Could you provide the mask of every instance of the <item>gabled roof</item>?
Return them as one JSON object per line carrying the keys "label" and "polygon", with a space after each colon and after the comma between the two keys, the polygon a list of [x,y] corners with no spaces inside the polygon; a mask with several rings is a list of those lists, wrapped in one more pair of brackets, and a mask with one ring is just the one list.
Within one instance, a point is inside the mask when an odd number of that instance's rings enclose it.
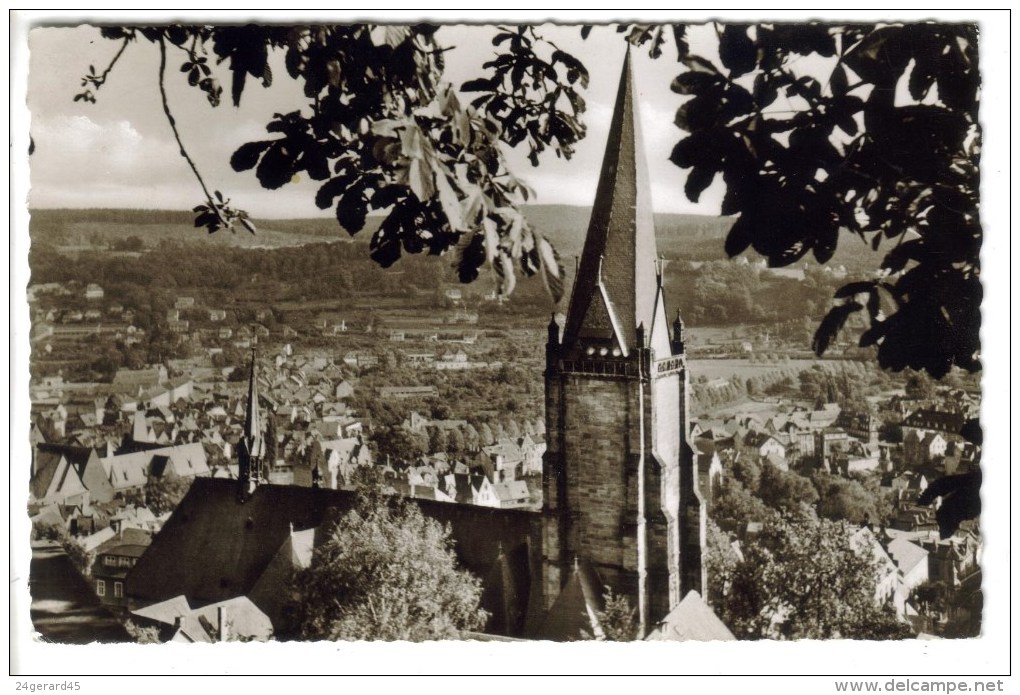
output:
{"label": "gabled roof", "polygon": [[966,419],[962,414],[929,409],[919,409],[907,416],[902,423],[902,427],[909,427],[933,430],[955,434],[959,434],[963,428]]}
{"label": "gabled roof", "polygon": [[184,596],[175,596],[175,597],[140,608],[133,610],[132,614],[157,622],[173,625],[178,617],[182,617],[191,612],[191,607],[187,600]]}
{"label": "gabled roof", "polygon": [[284,619],[289,593],[286,588],[292,579],[295,570],[304,569],[310,566],[318,528],[311,528],[299,531],[292,531],[287,535],[278,550],[263,569],[257,580],[245,595],[255,603],[275,624]]}
{"label": "gabled roof", "polygon": [[65,518],[60,505],[52,503],[44,506],[35,511],[30,518],[32,524],[48,524],[64,526]]}
{"label": "gabled roof", "polygon": [[773,440],[781,444],[775,437],[767,433],[750,430],[745,435],[744,440],[744,444],[750,447],[759,448],[763,446],[770,440]]}
{"label": "gabled roof", "polygon": [[107,543],[102,547],[96,550],[96,554],[107,554],[130,557],[141,557],[148,548],[148,544],[143,545],[139,544],[121,543],[112,541]]}
{"label": "gabled roof", "polygon": [[98,548],[105,543],[116,537],[117,533],[109,526],[79,540],[78,542],[81,547],[87,551],[92,551]]}
{"label": "gabled roof", "polygon": [[169,456],[169,462],[174,472],[181,477],[199,476],[208,474],[209,470],[207,453],[201,442],[192,442],[171,447],[168,452]]}
{"label": "gabled roof", "polygon": [[905,576],[920,563],[927,560],[928,552],[915,543],[904,537],[898,536],[889,541],[886,547],[887,551],[901,571]]}
{"label": "gabled roof", "polygon": [[132,611],[134,615],[168,625],[179,625],[179,631],[173,636],[173,641],[211,643],[220,641],[219,628],[219,610],[224,609],[231,640],[238,637],[265,641],[272,637],[273,627],[268,616],[246,597],[239,597],[193,609],[184,596],[177,596],[172,599]]}
{"label": "gabled roof", "polygon": [[497,498],[504,502],[526,500],[530,498],[530,493],[526,483],[520,479],[512,481],[497,483],[493,484],[493,490]]}
{"label": "gabled roof", "polygon": [[34,471],[30,481],[30,492],[33,499],[40,500],[51,498],[59,499],[85,492],[86,488],[82,479],[82,475],[75,464],[81,465],[83,472],[87,456],[83,459],[74,452],[86,452],[91,455],[92,449],[77,449],[66,447],[67,453],[50,445],[41,445],[37,451],[34,463]]}
{"label": "gabled roof", "polygon": [[737,639],[696,591],[690,591],[684,598],[649,634],[645,639],[651,641],[731,641]]}
{"label": "gabled roof", "polygon": [[564,641],[588,640],[601,636],[597,615],[601,608],[601,584],[594,572],[586,562],[575,562],[574,568],[546,616],[535,637],[541,640]]}
{"label": "gabled roof", "polygon": [[322,441],[321,446],[325,456],[330,451],[336,451],[341,462],[347,462],[352,460],[360,460],[369,451],[362,441],[356,437],[342,438]]}
{"label": "gabled roof", "polygon": [[30,491],[33,498],[42,499],[46,498],[51,488],[55,476],[62,465],[67,466],[66,460],[59,453],[38,451],[35,456],[33,464],[34,469],[30,481]]}
{"label": "gabled roof", "polygon": [[55,453],[64,456],[80,475],[83,473],[89,459],[94,454],[94,449],[87,447],[78,447],[55,444],[47,444],[41,443],[36,448],[37,452]]}
{"label": "gabled roof", "polygon": [[874,559],[880,578],[897,571],[898,567],[872,531],[867,526],[863,526],[850,533],[850,539],[855,549],[866,551],[870,550]]}
{"label": "gabled roof", "polygon": [[512,439],[508,437],[502,437],[494,444],[489,446],[483,447],[483,451],[488,454],[501,455],[505,461],[512,463],[523,459],[523,454],[519,445]]}

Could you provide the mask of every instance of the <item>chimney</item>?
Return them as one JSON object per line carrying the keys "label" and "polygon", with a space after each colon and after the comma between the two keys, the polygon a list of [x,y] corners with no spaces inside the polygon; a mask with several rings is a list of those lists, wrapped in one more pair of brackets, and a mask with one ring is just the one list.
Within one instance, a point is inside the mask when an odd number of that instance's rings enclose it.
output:
{"label": "chimney", "polygon": [[228,608],[222,605],[217,608],[218,628],[218,633],[219,641],[224,642],[229,641]]}

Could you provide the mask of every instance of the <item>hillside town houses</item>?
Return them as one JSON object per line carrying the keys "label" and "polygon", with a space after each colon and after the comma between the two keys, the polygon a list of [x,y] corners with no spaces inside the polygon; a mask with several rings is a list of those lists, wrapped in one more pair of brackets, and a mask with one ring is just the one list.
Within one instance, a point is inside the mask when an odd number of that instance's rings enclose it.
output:
{"label": "hillside town houses", "polygon": [[[205,360],[194,359],[134,370],[120,369],[109,384],[74,384],[55,376],[33,382],[33,429],[29,511],[34,524],[58,527],[75,539],[92,560],[91,585],[104,605],[124,607],[124,580],[169,514],[156,515],[147,507],[146,491],[162,481],[200,477],[237,478],[235,450],[241,436],[245,412],[243,383],[229,381]],[[931,403],[896,419],[904,434],[900,443],[882,440],[874,415],[844,411],[831,404],[816,411],[794,406],[766,417],[755,413],[692,421],[691,434],[701,491],[710,504],[737,461],[745,460],[807,475],[816,470],[839,476],[876,475],[893,501],[893,516],[859,532],[859,542],[870,548],[881,571],[876,583],[876,600],[891,605],[901,619],[931,631],[911,602],[913,590],[924,584],[938,581],[963,595],[952,611],[981,613],[964,599],[980,574],[981,539],[975,523],[966,523],[950,538],[940,538],[934,509],[917,501],[933,479],[976,467],[979,450],[959,435],[967,414],[950,413]],[[526,423],[522,431],[452,453],[423,446],[419,455],[398,458],[378,456],[371,425],[348,407],[358,376],[343,357],[300,357],[288,346],[259,357],[259,401],[266,414],[266,431],[275,443],[266,462],[265,480],[277,484],[352,490],[364,468],[379,471],[387,491],[426,500],[507,509],[540,509],[544,427],[541,422]],[[430,445],[435,433],[475,442],[477,434],[465,419],[435,419],[413,410],[398,428]],[[388,387],[378,395],[397,399],[435,388]],[[180,631],[180,639],[212,640],[216,630]],[[891,400],[878,407],[885,423],[897,409]],[[753,522],[741,534],[754,534]],[[210,622],[193,618],[192,626]]]}
{"label": "hillside town houses", "polygon": [[[952,536],[941,538],[936,514],[939,506],[919,505],[919,498],[934,479],[978,470],[980,450],[960,434],[977,414],[975,399],[969,394],[945,390],[937,400],[912,403],[914,410],[903,407],[908,401],[897,394],[877,403],[878,414],[840,409],[835,403],[813,410],[793,405],[783,408],[784,412],[764,416],[754,413],[691,422],[702,494],[711,501],[736,462],[745,460],[807,475],[817,470],[846,478],[868,474],[880,480],[880,492],[892,499],[892,516],[860,528],[853,540],[873,554],[880,573],[876,582],[876,600],[893,606],[898,617],[923,632],[938,629],[920,617],[911,593],[920,586],[933,582],[948,588],[951,597],[949,612],[941,616],[943,623],[953,617],[978,621],[979,609],[981,537],[975,521],[964,522]],[[900,429],[902,441],[887,441],[879,434],[884,424]],[[752,522],[737,535],[747,538],[762,528],[760,523]]]}
{"label": "hillside town houses", "polygon": [[[233,369],[215,369],[206,357],[171,361],[173,372],[163,365],[118,369],[110,383],[71,383],[58,376],[36,380],[31,384],[33,412],[30,513],[34,521],[57,524],[74,535],[88,535],[108,529],[123,509],[145,504],[145,486],[164,479],[237,476],[234,454],[244,418],[243,384],[225,379]],[[261,357],[260,387],[276,447],[267,475],[271,482],[338,489],[354,486],[359,468],[378,465],[391,489],[407,495],[507,508],[539,504],[543,441],[530,423],[520,438],[504,437],[453,457],[444,451],[430,451],[416,460],[374,460],[368,428],[346,402],[353,395],[358,369],[376,365],[367,355],[349,354],[335,358],[295,356],[289,344]],[[426,436],[430,429],[464,430],[467,421],[426,419],[414,411],[404,429]],[[437,395],[431,387],[382,387],[380,397],[397,399]],[[454,363],[468,360],[461,350],[443,357]],[[175,310],[193,307],[192,298],[180,297]],[[158,519],[145,519],[145,528],[158,531]]]}

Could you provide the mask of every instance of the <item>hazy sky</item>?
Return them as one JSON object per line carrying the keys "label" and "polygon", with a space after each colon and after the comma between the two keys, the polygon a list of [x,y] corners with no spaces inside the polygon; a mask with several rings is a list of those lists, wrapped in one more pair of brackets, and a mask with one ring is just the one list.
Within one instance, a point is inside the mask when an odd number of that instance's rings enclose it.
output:
{"label": "hazy sky", "polygon": [[[37,149],[31,160],[31,205],[41,207],[144,207],[189,208],[201,202],[201,191],[176,147],[161,108],[157,86],[158,48],[145,42],[130,45],[94,104],[72,101],[90,64],[102,70],[119,46],[100,37],[95,27],[37,27],[30,32],[29,108],[32,114],[31,131]],[[264,127],[274,112],[294,109],[307,102],[292,79],[278,79],[268,91],[250,79],[239,109],[233,108],[225,94],[223,105],[213,110],[199,91],[189,87],[177,68],[182,58],[171,51],[168,73],[169,98],[186,145],[208,182],[232,198],[235,204],[259,216],[286,217],[331,214],[317,210],[312,201],[316,183],[289,185],[275,192],[262,189],[251,172],[234,173],[227,164],[231,153],[242,143],[265,136]],[[516,172],[537,192],[537,203],[591,204],[625,50],[625,40],[610,27],[597,27],[586,41],[580,38],[578,26],[545,26],[542,32],[589,67],[591,82],[586,94],[588,134],[570,161],[558,159],[552,151],[545,152],[538,168],[531,167],[522,149],[509,153]],[[649,59],[646,51],[635,51],[635,68],[645,144],[655,207],[659,211],[717,214],[722,181],[704,194],[701,205],[689,204],[681,193],[685,174],[668,161],[669,152],[682,134],[673,124],[676,108],[683,100],[668,89],[679,68],[670,48],[658,61]],[[447,79],[456,86],[481,73],[481,65],[494,54],[491,27],[458,25],[441,29],[440,42],[455,48],[448,53]],[[286,75],[279,55],[275,75]],[[230,85],[226,69],[220,82]]]}

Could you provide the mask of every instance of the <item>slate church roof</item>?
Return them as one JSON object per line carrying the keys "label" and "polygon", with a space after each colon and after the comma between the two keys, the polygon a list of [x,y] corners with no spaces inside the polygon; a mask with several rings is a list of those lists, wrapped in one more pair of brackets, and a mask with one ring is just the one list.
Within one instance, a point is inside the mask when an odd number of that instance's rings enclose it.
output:
{"label": "slate church roof", "polygon": [[[126,594],[139,603],[161,602],[183,595],[193,606],[219,602],[247,595],[270,617],[280,615],[281,586],[274,592],[262,579],[267,575],[279,576],[273,566],[284,545],[311,529],[327,528],[335,516],[353,508],[357,494],[351,491],[266,484],[257,487],[244,503],[237,501],[235,480],[197,478],[183,500],[126,580]],[[541,516],[524,510],[501,509],[410,499],[427,516],[449,525],[460,564],[481,578],[499,579],[500,591],[490,592],[482,606],[498,617],[502,625],[521,635],[528,612],[539,608],[539,582],[531,580],[537,575]],[[503,567],[493,571],[503,553]]]}
{"label": "slate church roof", "polygon": [[578,337],[610,338],[615,333],[625,353],[636,344],[636,327],[642,324],[650,331],[654,323],[658,291],[654,227],[650,189],[641,136],[629,51],[625,61],[596,196],[565,327],[564,344],[572,345]]}

